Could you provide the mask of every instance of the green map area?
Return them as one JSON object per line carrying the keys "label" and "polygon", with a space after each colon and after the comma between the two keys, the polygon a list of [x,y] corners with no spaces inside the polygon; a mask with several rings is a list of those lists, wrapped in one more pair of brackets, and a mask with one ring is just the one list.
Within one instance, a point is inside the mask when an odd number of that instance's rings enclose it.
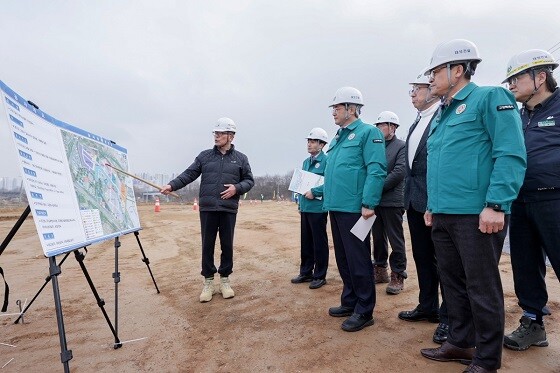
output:
{"label": "green map area", "polygon": [[62,137],[81,214],[88,238],[108,235],[113,233],[125,231],[140,227],[135,198],[130,178],[106,165],[109,164],[126,171],[128,167],[127,154],[114,149],[101,143],[73,133],[62,130]]}

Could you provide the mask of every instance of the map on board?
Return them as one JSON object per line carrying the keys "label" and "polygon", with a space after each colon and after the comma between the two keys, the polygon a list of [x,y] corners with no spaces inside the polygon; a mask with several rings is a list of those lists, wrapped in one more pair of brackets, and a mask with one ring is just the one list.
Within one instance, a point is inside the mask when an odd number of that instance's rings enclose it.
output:
{"label": "map on board", "polygon": [[53,256],[141,229],[132,184],[132,178],[106,166],[107,163],[122,170],[128,171],[128,157],[126,149],[109,140],[58,120],[39,110],[0,81],[0,90],[8,124],[10,128],[28,200],[45,256]]}

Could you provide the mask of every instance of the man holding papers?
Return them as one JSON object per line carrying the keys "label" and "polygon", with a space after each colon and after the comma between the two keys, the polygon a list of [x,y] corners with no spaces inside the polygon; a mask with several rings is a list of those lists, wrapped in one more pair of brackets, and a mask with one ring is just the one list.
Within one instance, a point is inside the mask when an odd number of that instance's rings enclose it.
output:
{"label": "man holding papers", "polygon": [[[343,290],[341,296],[341,306],[329,308],[329,315],[336,317],[348,317],[341,325],[342,329],[349,332],[358,331],[374,323],[372,316],[376,298],[375,293],[371,255],[370,234],[363,241],[351,233],[351,229],[360,218],[373,219],[374,211],[380,200],[386,175],[386,161],[384,137],[380,130],[373,126],[362,122],[359,117],[363,101],[361,92],[351,87],[343,87],[337,91],[331,104],[334,121],[340,127],[327,152],[329,156],[325,172],[323,209],[329,212],[336,260],[339,272],[343,282]],[[320,187],[311,189],[314,193]]]}
{"label": "man holding papers", "polygon": [[[323,210],[323,202],[321,196],[315,196],[309,191],[303,197],[299,199],[299,209],[301,217],[301,262],[299,275],[290,280],[293,284],[310,282],[309,289],[317,289],[326,284],[325,276],[327,272],[329,253],[327,232],[326,231],[327,217],[328,213]],[[313,174],[323,176],[327,161],[327,157],[322,150],[328,140],[327,132],[321,128],[313,128],[307,136],[307,149],[310,156],[304,160],[302,170]]]}

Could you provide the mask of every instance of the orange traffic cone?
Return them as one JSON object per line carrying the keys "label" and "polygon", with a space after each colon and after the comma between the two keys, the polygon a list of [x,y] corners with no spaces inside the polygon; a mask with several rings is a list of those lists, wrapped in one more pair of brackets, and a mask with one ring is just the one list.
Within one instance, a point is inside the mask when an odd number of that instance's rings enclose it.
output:
{"label": "orange traffic cone", "polygon": [[198,205],[196,197],[194,200],[193,206],[193,210],[196,210],[194,211],[198,210]]}
{"label": "orange traffic cone", "polygon": [[160,203],[159,198],[156,197],[155,202],[155,206],[154,211],[156,212],[160,212]]}

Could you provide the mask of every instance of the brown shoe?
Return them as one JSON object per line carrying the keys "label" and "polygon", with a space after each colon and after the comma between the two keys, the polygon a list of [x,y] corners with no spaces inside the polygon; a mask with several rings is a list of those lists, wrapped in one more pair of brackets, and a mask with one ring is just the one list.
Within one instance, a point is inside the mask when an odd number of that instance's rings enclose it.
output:
{"label": "brown shoe", "polygon": [[398,294],[403,290],[404,286],[404,281],[405,277],[400,274],[393,272],[391,272],[391,279],[388,285],[387,284],[386,293],[394,295]]}
{"label": "brown shoe", "polygon": [[456,361],[466,365],[471,364],[474,355],[475,349],[473,348],[460,348],[453,345],[446,341],[443,343],[441,347],[435,348],[428,348],[419,350],[424,357],[434,360],[444,362]]}
{"label": "brown shoe", "polygon": [[465,373],[497,373],[497,370],[488,370],[478,365],[472,364],[471,364],[462,372]]}
{"label": "brown shoe", "polygon": [[388,283],[390,282],[387,268],[385,267],[374,265],[374,278],[375,284],[382,283]]}

